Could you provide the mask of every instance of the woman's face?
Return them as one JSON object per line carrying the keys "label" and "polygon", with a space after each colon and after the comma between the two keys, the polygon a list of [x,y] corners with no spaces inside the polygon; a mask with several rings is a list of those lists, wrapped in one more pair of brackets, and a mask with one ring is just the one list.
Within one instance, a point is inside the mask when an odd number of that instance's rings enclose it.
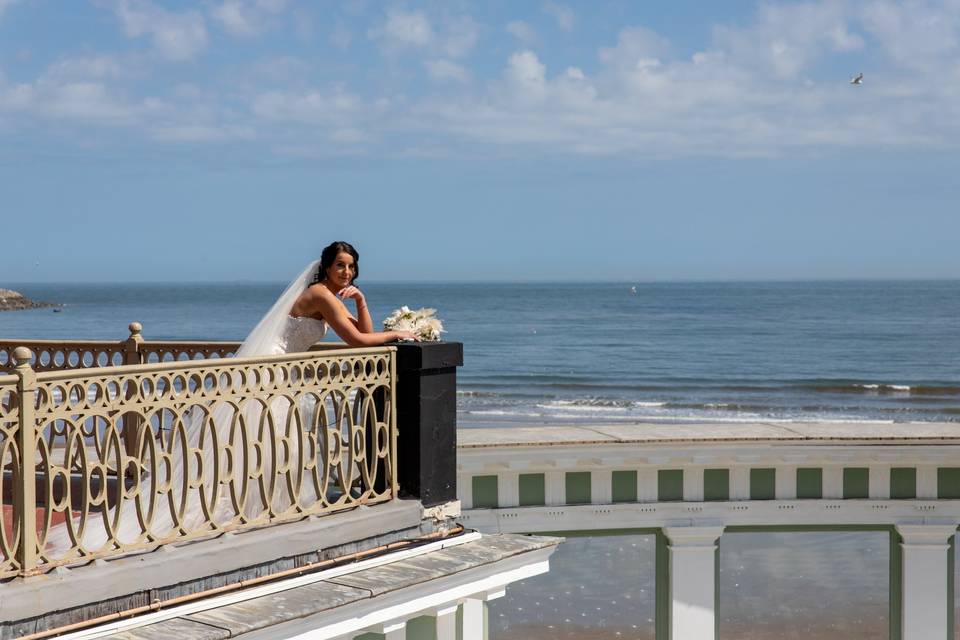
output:
{"label": "woman's face", "polygon": [[326,271],[326,276],[329,282],[342,289],[350,285],[355,275],[355,264],[353,256],[345,252],[340,252],[337,256],[332,266],[328,267]]}

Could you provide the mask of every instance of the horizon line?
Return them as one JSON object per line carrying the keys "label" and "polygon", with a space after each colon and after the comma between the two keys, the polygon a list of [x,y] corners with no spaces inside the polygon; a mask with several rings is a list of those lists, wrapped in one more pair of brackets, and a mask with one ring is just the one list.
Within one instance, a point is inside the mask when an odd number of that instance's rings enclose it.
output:
{"label": "horizon line", "polygon": [[[682,278],[634,279],[617,278],[605,279],[569,278],[559,279],[555,278],[501,279],[445,279],[441,280],[397,279],[362,279],[359,286],[366,284],[437,284],[441,285],[454,284],[685,284],[764,283],[869,282],[941,282],[960,281],[960,275],[954,276],[843,276],[801,277],[729,277],[707,278],[698,277]],[[136,285],[187,284],[191,285],[236,284],[265,285],[290,284],[281,280],[238,279],[232,280],[58,280],[12,281],[8,285]],[[0,288],[10,288],[5,285]]]}

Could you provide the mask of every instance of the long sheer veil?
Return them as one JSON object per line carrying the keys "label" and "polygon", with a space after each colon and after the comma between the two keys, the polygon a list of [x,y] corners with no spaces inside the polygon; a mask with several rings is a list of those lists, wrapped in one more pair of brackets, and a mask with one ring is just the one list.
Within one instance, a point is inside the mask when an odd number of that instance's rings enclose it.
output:
{"label": "long sheer veil", "polygon": [[[290,282],[273,305],[250,332],[235,353],[235,357],[249,357],[284,353],[283,338],[288,325],[289,313],[297,299],[310,283],[320,264],[319,260],[311,263]],[[56,558],[73,547],[75,538],[88,551],[98,551],[110,537],[101,518],[88,517],[81,535],[77,533],[78,524],[69,519],[51,527],[46,537],[44,552]],[[206,420],[211,420],[219,443],[229,442],[234,416],[229,406],[221,404],[209,411],[193,410],[185,418],[188,440],[191,447],[197,447]],[[135,500],[125,500],[121,506],[118,525],[113,531],[115,539],[123,543],[137,540],[143,532]],[[149,529],[157,538],[168,534],[176,527],[169,509],[158,505]],[[199,500],[190,502],[178,525],[188,530],[204,520],[205,515]],[[180,485],[185,475],[181,458],[174,457],[162,483],[174,486]],[[256,403],[251,402],[242,410],[246,419],[240,423],[248,430],[256,430],[261,409]],[[213,520],[218,523],[234,515],[227,496],[221,496],[220,503],[213,506]],[[287,408],[280,399],[269,406],[276,422],[281,420]],[[208,469],[214,466],[214,457],[220,453],[204,446],[203,467]],[[141,490],[149,490],[150,483],[141,477],[140,484]],[[257,438],[245,436],[242,440],[252,447]],[[280,508],[287,506],[290,501],[280,498],[284,503]]]}
{"label": "long sheer veil", "polygon": [[316,274],[320,264],[318,260],[308,265],[287,287],[270,309],[247,336],[235,354],[238,357],[245,357],[270,354],[274,352],[274,346],[285,330],[290,310],[299,296],[309,284],[314,274]]}

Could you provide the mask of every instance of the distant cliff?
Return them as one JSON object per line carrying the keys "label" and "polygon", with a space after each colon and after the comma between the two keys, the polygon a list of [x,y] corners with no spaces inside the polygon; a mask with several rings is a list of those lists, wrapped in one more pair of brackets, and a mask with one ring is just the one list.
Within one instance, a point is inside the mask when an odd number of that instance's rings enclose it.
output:
{"label": "distant cliff", "polygon": [[0,288],[0,311],[18,310],[60,306],[52,303],[34,301],[25,297],[19,292],[7,289]]}

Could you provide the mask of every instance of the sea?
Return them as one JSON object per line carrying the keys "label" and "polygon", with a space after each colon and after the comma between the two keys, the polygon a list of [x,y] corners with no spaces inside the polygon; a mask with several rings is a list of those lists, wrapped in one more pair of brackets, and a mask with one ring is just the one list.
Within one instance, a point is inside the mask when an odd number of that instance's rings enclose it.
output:
{"label": "sea", "polygon": [[[458,373],[458,423],[462,428],[546,424],[626,424],[707,422],[908,421],[955,421],[960,419],[960,281],[820,281],[812,282],[360,283],[377,323],[400,305],[436,308],[446,328],[445,339],[464,343],[464,362]],[[719,541],[719,637],[741,640],[843,640],[888,637],[889,536],[882,532],[837,531],[793,533],[726,532]],[[510,586],[507,597],[490,602],[490,636],[505,640],[654,640],[654,539],[649,535],[615,532],[608,536],[569,537],[551,558],[550,572]],[[131,321],[142,322],[146,339],[241,340],[284,288],[284,283],[2,284],[34,299],[61,303],[60,312],[47,309],[0,313],[0,338],[124,339]]]}
{"label": "sea", "polygon": [[[435,308],[446,329],[444,338],[464,344],[464,365],[458,372],[458,424],[463,427],[562,424],[850,421],[960,421],[960,281],[684,282],[468,283],[357,283],[366,294],[375,324],[401,305]],[[284,288],[284,283],[174,283],[48,284],[4,283],[33,299],[60,303],[60,312],[46,309],[0,313],[0,338],[124,339],[131,321],[142,322],[146,339],[241,340]]]}

